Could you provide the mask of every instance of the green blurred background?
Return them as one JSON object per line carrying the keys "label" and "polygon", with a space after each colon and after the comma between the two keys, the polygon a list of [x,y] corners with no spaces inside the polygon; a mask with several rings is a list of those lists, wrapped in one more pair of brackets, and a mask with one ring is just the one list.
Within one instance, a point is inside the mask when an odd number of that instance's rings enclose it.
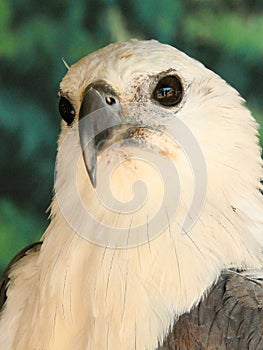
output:
{"label": "green blurred background", "polygon": [[66,71],[62,58],[70,65],[83,56],[111,42],[132,38],[147,39],[154,38],[173,45],[199,60],[220,75],[236,88],[247,101],[249,107],[259,122],[263,125],[263,0],[159,0],[145,1],[139,0],[113,1],[101,0],[92,1],[84,0],[47,0],[42,3],[38,1],[0,0],[0,125],[1,129],[0,146],[1,174],[0,213],[0,271],[17,251],[26,245],[40,238],[48,224],[48,215],[46,211],[51,200],[57,136],[59,132],[60,119],[57,108],[58,103],[57,94],[59,83]]}

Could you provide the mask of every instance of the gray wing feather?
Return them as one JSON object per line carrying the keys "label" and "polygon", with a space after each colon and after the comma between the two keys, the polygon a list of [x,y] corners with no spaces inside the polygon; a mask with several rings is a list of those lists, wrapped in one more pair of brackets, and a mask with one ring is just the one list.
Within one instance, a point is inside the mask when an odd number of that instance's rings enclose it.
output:
{"label": "gray wing feather", "polygon": [[41,247],[42,243],[43,242],[38,242],[30,245],[25,248],[18,253],[11,261],[8,265],[3,274],[0,278],[0,313],[1,311],[7,298],[7,292],[9,284],[9,276],[10,272],[16,263],[21,259],[31,253],[39,251]]}
{"label": "gray wing feather", "polygon": [[190,313],[182,315],[159,349],[176,350],[263,350],[263,288],[262,281],[244,276],[244,275],[232,272],[222,274],[217,282],[204,299]]}

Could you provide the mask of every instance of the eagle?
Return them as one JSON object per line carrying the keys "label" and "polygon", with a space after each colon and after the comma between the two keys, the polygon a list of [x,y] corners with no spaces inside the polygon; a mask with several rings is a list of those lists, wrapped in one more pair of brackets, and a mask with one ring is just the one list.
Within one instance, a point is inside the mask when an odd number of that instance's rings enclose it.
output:
{"label": "eagle", "polygon": [[24,249],[9,264],[0,281],[0,350],[112,350],[263,349],[263,261],[262,248],[263,244],[262,195],[259,188],[262,171],[261,151],[258,140],[258,126],[239,94],[220,77],[199,62],[173,47],[154,41],[133,40],[111,44],[85,57],[69,68],[59,87],[59,111],[62,117],[56,164],[56,173],[49,225],[41,241]]}

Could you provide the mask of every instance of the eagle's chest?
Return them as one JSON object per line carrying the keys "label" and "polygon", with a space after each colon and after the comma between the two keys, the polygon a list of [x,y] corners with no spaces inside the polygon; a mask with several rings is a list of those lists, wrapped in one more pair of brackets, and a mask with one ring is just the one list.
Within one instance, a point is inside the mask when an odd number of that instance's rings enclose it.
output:
{"label": "eagle's chest", "polygon": [[[72,348],[73,344],[79,344],[76,348],[89,350],[100,349],[155,350],[163,340],[173,323],[176,315],[189,310],[195,301],[201,296],[209,282],[199,283],[205,278],[214,279],[214,276],[208,276],[207,271],[199,274],[194,273],[191,280],[184,271],[191,265],[185,255],[185,260],[181,259],[177,250],[184,247],[177,243],[176,247],[169,231],[165,231],[162,235],[144,245],[123,249],[103,248],[86,242],[86,246],[81,245],[78,250],[80,254],[72,260],[67,276],[58,276],[60,288],[57,292],[57,300],[52,312],[56,309],[56,327],[52,325],[54,335],[51,339],[51,349],[60,349],[60,342],[65,340],[63,349]],[[65,335],[64,329],[68,329]]]}

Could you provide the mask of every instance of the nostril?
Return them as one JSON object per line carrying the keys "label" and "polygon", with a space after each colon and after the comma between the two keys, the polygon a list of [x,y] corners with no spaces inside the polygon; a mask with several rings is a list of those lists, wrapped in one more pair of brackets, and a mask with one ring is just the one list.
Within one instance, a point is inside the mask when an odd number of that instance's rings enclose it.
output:
{"label": "nostril", "polygon": [[107,104],[109,105],[113,105],[116,104],[116,100],[112,97],[107,96],[105,99]]}

